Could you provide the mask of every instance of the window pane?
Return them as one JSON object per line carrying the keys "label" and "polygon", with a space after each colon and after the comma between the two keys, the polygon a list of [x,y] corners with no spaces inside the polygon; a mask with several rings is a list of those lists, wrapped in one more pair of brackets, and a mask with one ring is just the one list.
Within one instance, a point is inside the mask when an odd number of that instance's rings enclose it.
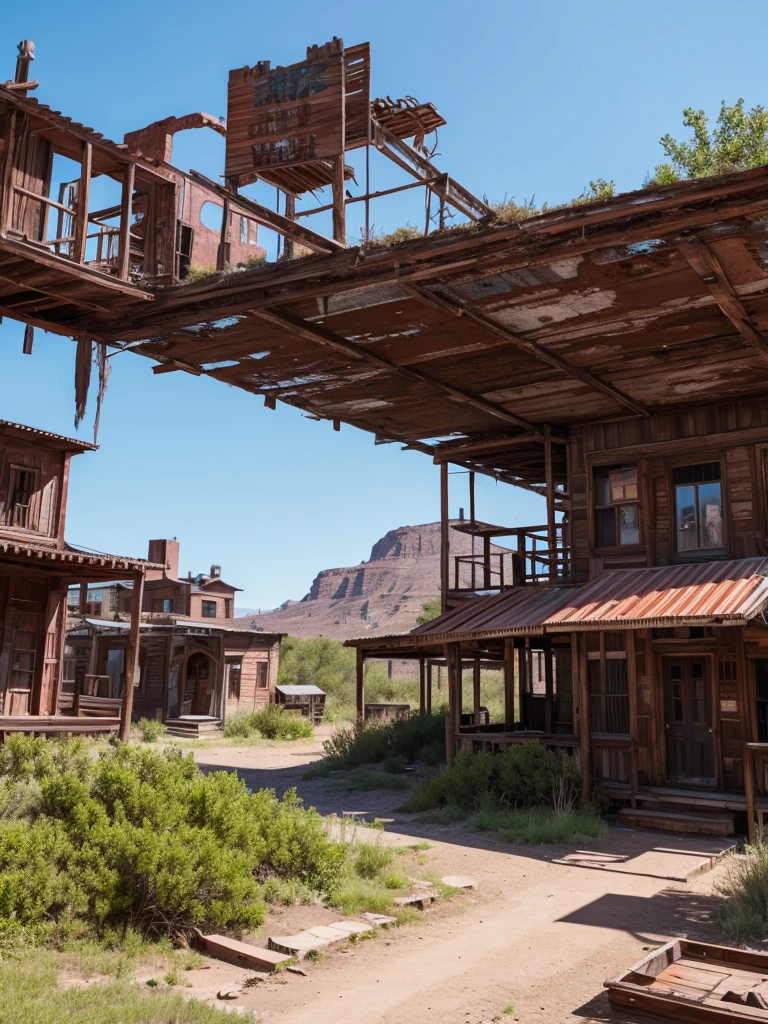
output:
{"label": "window pane", "polygon": [[638,507],[635,505],[622,506],[619,510],[619,520],[620,536],[619,543],[622,545],[634,545],[640,542],[638,523]]}
{"label": "window pane", "polygon": [[695,550],[698,546],[696,523],[696,505],[695,488],[691,486],[676,486],[676,504],[678,547],[678,551]]}
{"label": "window pane", "polygon": [[700,485],[698,489],[699,516],[700,528],[700,547],[705,548],[713,548],[722,547],[724,543],[721,507],[721,484],[714,482]]}
{"label": "window pane", "polygon": [[604,468],[599,468],[594,470],[594,480],[595,502],[595,506],[604,506],[610,504],[610,493],[609,470]]}
{"label": "window pane", "polygon": [[605,509],[596,509],[595,517],[596,547],[612,547],[616,545],[616,511],[612,508]]}
{"label": "window pane", "polygon": [[637,498],[637,470],[633,468],[614,470],[610,472],[610,495],[612,503],[619,503],[623,501]]}

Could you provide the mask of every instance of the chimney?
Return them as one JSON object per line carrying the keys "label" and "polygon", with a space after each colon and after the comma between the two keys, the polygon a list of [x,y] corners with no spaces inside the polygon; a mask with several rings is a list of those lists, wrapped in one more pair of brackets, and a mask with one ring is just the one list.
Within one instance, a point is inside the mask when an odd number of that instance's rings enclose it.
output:
{"label": "chimney", "polygon": [[462,523],[463,522],[465,517],[464,512],[464,508],[460,506],[459,511],[459,519]]}
{"label": "chimney", "polygon": [[217,565],[212,565],[210,571],[210,578],[220,578],[221,574],[221,566]]}
{"label": "chimney", "polygon": [[[169,567],[164,574],[174,579],[178,579],[179,551],[180,545],[178,541],[174,539],[155,539],[149,541],[148,556],[149,561],[168,564]],[[148,578],[160,578],[157,576],[148,574]]]}

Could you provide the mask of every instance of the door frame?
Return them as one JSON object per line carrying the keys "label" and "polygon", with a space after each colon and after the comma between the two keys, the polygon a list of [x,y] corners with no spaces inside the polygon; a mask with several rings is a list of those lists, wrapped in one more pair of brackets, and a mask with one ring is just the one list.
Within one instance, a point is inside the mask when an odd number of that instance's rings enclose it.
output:
{"label": "door frame", "polygon": [[717,653],[712,651],[693,651],[689,648],[684,647],[678,650],[654,651],[654,665],[657,681],[657,733],[665,742],[659,744],[658,761],[660,785],[671,788],[690,788],[687,785],[671,783],[668,778],[668,765],[664,668],[664,659],[681,659],[700,660],[706,663],[709,682],[715,782],[713,787],[692,785],[691,788],[706,791],[713,788],[719,790],[723,789],[722,763],[717,670]]}

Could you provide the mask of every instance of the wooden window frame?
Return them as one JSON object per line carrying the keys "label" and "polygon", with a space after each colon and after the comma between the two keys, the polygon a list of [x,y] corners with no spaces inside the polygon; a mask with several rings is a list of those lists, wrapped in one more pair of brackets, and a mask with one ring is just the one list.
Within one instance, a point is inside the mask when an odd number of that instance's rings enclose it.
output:
{"label": "wooden window frame", "polygon": [[[622,555],[635,555],[646,550],[644,527],[644,517],[642,480],[641,467],[639,461],[632,463],[617,463],[616,458],[610,458],[610,452],[601,453],[601,459],[586,459],[588,525],[590,542],[590,550],[593,556],[600,557]],[[637,507],[638,529],[638,543],[632,544],[607,546],[599,545],[597,541],[597,515],[598,507],[596,502],[595,471],[610,470],[634,470],[637,474],[637,499],[598,506],[600,509],[613,508],[617,510],[623,505],[633,504]],[[616,515],[618,537],[618,514]]]}
{"label": "wooden window frame", "polygon": [[[723,450],[715,453],[707,453],[670,458],[666,460],[665,467],[668,493],[670,543],[673,564],[681,564],[722,560],[729,559],[732,546],[729,497],[726,468],[726,454]],[[674,470],[717,462],[720,467],[720,493],[723,534],[723,546],[718,548],[705,548],[682,552],[678,551],[676,486],[686,486],[674,483]]]}
{"label": "wooden window frame", "polygon": [[[626,742],[630,740],[633,728],[632,713],[633,709],[631,695],[632,685],[630,659],[630,644],[628,636],[624,633],[624,650],[606,650],[605,639],[605,634],[602,630],[599,634],[599,650],[593,651],[585,650],[585,658],[586,696],[589,703],[589,725],[590,737],[601,742],[618,741]],[[598,731],[594,727],[594,717],[592,707],[592,700],[594,696],[606,698],[606,664],[607,660],[621,660],[625,662],[627,681],[627,695],[626,693],[628,731],[623,733]],[[600,677],[601,693],[593,694],[591,687],[590,675],[588,666],[591,661],[598,662],[600,667]]]}
{"label": "wooden window frame", "polygon": [[[225,657],[225,668],[224,666],[226,690],[225,701],[239,701],[241,698],[242,674],[242,666],[243,660],[242,656],[233,657]],[[236,689],[236,693],[233,693],[233,681],[234,669],[237,674]]]}
{"label": "wooden window frame", "polygon": [[255,690],[269,690],[269,660],[261,660],[256,662],[256,677]]}
{"label": "wooden window frame", "polygon": [[[35,496],[39,493],[40,471],[37,467],[33,467],[11,462],[8,466],[8,483],[6,491],[6,504],[3,513],[3,527],[8,530],[28,532],[34,532],[38,530],[40,517],[39,500],[35,503]],[[33,480],[29,494],[29,503],[26,507],[29,511],[27,524],[23,526],[16,525],[9,521],[13,507],[17,507],[13,504],[14,482],[15,474],[28,473]]]}
{"label": "wooden window frame", "polygon": [[[208,599],[201,599],[201,618],[217,618],[218,606],[216,601]],[[213,606],[213,614],[210,614],[205,611],[206,606]]]}

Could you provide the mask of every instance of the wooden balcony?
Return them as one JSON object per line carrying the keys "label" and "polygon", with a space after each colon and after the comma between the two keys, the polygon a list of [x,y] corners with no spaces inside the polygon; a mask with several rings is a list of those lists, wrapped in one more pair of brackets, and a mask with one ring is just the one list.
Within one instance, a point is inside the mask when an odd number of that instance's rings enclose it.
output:
{"label": "wooden balcony", "polygon": [[[448,596],[465,597],[472,594],[503,590],[522,585],[546,583],[553,584],[571,582],[571,559],[563,524],[556,525],[554,547],[550,546],[547,526],[505,527],[478,522],[459,523],[454,529],[482,540],[482,552],[454,556],[453,576]],[[513,537],[514,548],[491,543],[500,538]]]}

